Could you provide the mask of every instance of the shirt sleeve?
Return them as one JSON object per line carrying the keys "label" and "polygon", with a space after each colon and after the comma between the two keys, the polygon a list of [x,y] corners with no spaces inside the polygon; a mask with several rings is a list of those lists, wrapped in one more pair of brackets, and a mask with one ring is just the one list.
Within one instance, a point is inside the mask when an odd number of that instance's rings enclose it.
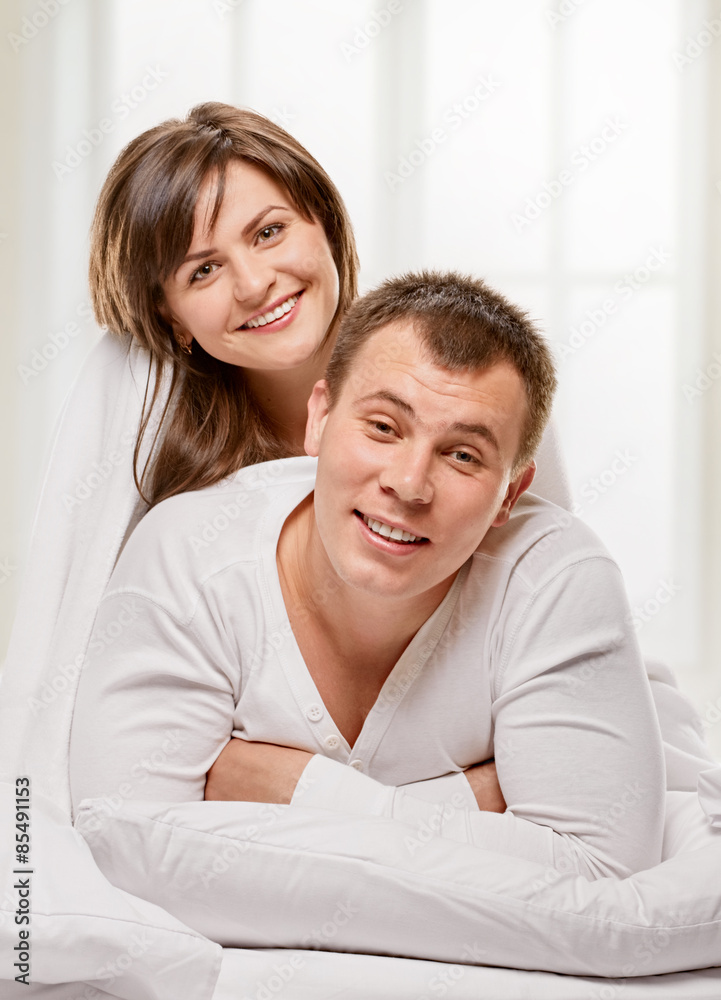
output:
{"label": "shirt sleeve", "polygon": [[146,596],[123,592],[108,595],[100,605],[79,687],[71,732],[70,775],[74,810],[83,798],[103,798],[110,809],[131,798],[159,801],[203,800],[206,774],[231,735],[239,672],[219,628],[202,627],[202,607],[185,623]]}
{"label": "shirt sleeve", "polygon": [[[589,558],[563,570],[522,602],[511,601],[511,614],[500,617],[496,651],[500,661],[494,696],[494,740],[498,778],[509,809],[502,814],[479,811],[468,798],[470,787],[462,773],[434,780],[447,783],[418,798],[418,785],[396,788],[385,786],[337,762],[314,757],[306,769],[307,783],[293,800],[306,806],[389,817],[409,825],[409,847],[433,834],[531,860],[560,871],[575,872],[591,879],[607,876],[623,877],[660,862],[665,794],[663,754],[657,718],[618,568],[607,558]],[[428,802],[441,791],[442,800]]]}

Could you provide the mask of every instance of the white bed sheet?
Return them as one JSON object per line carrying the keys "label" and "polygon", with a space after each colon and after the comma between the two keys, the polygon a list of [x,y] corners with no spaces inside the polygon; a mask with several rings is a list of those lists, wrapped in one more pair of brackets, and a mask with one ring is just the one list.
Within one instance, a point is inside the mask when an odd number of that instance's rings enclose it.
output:
{"label": "white bed sheet", "polygon": [[[718,1000],[721,996],[721,969],[616,980],[566,976],[501,968],[452,965],[428,961],[314,951],[224,949],[222,967],[213,1000],[271,1000],[279,995],[284,1000],[431,1000],[442,996],[452,1000],[614,1000]],[[277,969],[285,965],[294,975],[281,984]],[[289,962],[294,955],[302,965],[292,970]]]}
{"label": "white bed sheet", "polygon": [[[555,974],[486,967],[454,966],[436,962],[314,951],[229,949],[223,949],[222,967],[212,1000],[329,1000],[420,1000],[447,997],[451,1000],[616,1000],[718,1000],[721,995],[721,970],[715,969],[623,980],[563,976]],[[81,982],[49,985],[39,984],[26,987],[0,981],[0,1000],[106,1000],[114,995]],[[278,970],[286,965],[293,975],[282,982]],[[189,996],[177,1000],[196,1000]]]}

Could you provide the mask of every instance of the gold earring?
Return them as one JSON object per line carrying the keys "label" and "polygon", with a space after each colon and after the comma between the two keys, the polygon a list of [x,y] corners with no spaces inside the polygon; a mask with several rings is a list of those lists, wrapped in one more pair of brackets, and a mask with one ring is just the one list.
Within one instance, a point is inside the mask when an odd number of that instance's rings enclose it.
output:
{"label": "gold earring", "polygon": [[190,345],[188,344],[179,337],[177,340],[178,345],[183,352],[189,355],[193,354],[192,353],[192,340]]}

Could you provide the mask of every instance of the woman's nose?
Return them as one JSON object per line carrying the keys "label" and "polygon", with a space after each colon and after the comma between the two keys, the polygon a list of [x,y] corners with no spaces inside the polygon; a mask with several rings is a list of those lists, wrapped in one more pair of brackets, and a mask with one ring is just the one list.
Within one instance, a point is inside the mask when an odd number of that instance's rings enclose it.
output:
{"label": "woman's nose", "polygon": [[233,292],[237,301],[242,302],[254,307],[263,305],[268,300],[268,294],[275,280],[275,273],[273,268],[266,262],[255,257],[239,253],[234,258],[232,262],[233,280]]}

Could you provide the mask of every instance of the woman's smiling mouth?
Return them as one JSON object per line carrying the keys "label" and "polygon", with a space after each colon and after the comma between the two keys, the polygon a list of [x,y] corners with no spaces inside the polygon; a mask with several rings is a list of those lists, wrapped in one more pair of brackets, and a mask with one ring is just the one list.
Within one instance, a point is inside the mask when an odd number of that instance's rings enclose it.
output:
{"label": "woman's smiling mouth", "polygon": [[261,314],[254,316],[238,328],[242,330],[249,329],[254,329],[272,324],[281,319],[290,312],[299,300],[303,292],[299,292],[282,301],[274,307]]}

